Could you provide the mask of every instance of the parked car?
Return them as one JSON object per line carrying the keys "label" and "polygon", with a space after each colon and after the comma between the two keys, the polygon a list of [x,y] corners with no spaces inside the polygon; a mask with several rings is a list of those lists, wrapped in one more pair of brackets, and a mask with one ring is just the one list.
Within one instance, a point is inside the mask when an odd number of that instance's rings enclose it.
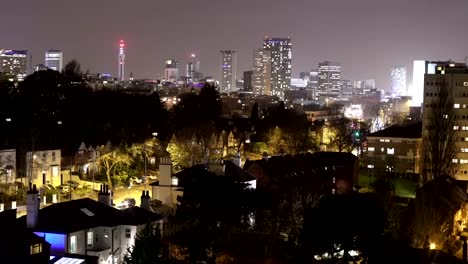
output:
{"label": "parked car", "polygon": [[68,181],[63,185],[67,185],[72,186],[70,187],[74,189],[78,188],[79,185],[80,184],[75,181]]}
{"label": "parked car", "polygon": [[64,185],[61,185],[57,187],[58,191],[60,191],[61,194],[65,194],[70,192],[72,190],[69,185],[62,184]]}
{"label": "parked car", "polygon": [[148,179],[152,180],[156,180],[157,178],[157,176],[155,175],[150,175],[146,176]]}
{"label": "parked car", "polygon": [[126,209],[132,207],[134,207],[136,204],[136,200],[133,198],[124,198],[121,203],[116,206],[118,210],[119,209],[121,210]]}
{"label": "parked car", "polygon": [[130,178],[130,182],[138,184],[140,184],[144,181],[140,178],[138,178],[134,176],[133,176],[131,177]]}
{"label": "parked car", "polygon": [[56,189],[53,185],[49,184],[46,184],[42,185],[42,188],[45,190],[51,191],[52,190],[56,190]]}

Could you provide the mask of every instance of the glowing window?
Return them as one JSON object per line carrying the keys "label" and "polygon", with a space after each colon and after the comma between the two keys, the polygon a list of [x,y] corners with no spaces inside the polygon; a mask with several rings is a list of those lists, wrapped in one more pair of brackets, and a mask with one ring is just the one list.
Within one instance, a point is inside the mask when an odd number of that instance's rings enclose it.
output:
{"label": "glowing window", "polygon": [[468,164],[468,160],[464,159],[460,159],[460,164]]}
{"label": "glowing window", "polygon": [[394,154],[395,150],[394,148],[387,148],[387,154],[392,155]]}
{"label": "glowing window", "polygon": [[30,246],[30,254],[32,255],[42,253],[42,245],[40,242],[39,244],[35,244]]}
{"label": "glowing window", "polygon": [[94,236],[93,231],[89,231],[88,233],[87,231],[87,245],[89,246],[93,246],[93,240]]}
{"label": "glowing window", "polygon": [[460,108],[460,104],[454,104],[454,108]]}
{"label": "glowing window", "polygon": [[373,147],[368,147],[368,151],[371,152],[375,151],[375,148]]}
{"label": "glowing window", "polygon": [[77,237],[74,235],[70,237],[70,243],[69,252],[72,253],[76,253],[77,249]]}
{"label": "glowing window", "polygon": [[456,164],[457,162],[458,164],[458,159],[452,159],[452,163]]}

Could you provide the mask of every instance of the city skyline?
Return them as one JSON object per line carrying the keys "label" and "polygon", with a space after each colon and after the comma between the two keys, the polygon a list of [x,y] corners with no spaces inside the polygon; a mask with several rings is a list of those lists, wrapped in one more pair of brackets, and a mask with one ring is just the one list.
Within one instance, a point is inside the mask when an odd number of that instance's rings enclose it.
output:
{"label": "city skyline", "polygon": [[[391,68],[395,65],[406,66],[411,77],[412,61],[418,59],[463,61],[468,52],[459,43],[467,42],[468,36],[454,33],[463,31],[460,21],[468,11],[467,5],[462,0],[453,0],[450,4],[434,1],[413,1],[409,3],[401,0],[377,3],[367,0],[361,0],[345,3],[316,1],[307,3],[296,1],[281,2],[260,0],[248,6],[243,0],[234,3],[218,3],[211,0],[205,0],[195,3],[184,3],[177,1],[170,3],[154,3],[150,1],[142,1],[137,5],[128,5],[128,2],[119,1],[95,3],[85,0],[78,3],[65,3],[50,0],[47,4],[24,0],[6,3],[0,12],[0,21],[10,26],[0,30],[3,37],[0,46],[5,49],[28,50],[33,57],[33,65],[42,63],[44,52],[52,48],[64,51],[64,64],[74,58],[80,62],[83,69],[88,69],[92,72],[110,73],[117,77],[116,66],[119,40],[124,39],[127,45],[126,54],[126,78],[133,71],[135,78],[159,78],[164,76],[164,61],[168,58],[178,59],[182,66],[190,60],[190,54],[195,53],[201,62],[201,72],[215,76],[219,72],[219,49],[238,50],[238,78],[242,78],[239,73],[252,69],[253,50],[261,47],[264,36],[277,37],[290,37],[294,43],[294,51],[292,57],[292,76],[297,77],[300,72],[316,68],[319,61],[328,60],[340,62],[343,67],[343,79],[376,79],[377,88],[389,90],[391,84],[390,79]],[[445,16],[443,23],[429,17]],[[20,20],[12,19],[19,14],[25,17]],[[220,12],[225,8],[233,11],[226,13]],[[285,19],[275,20],[281,13]],[[319,33],[325,26],[328,32]],[[175,20],[169,20],[168,16],[176,16]],[[218,19],[223,18],[220,23],[212,23]],[[213,16],[201,16],[204,12]],[[131,12],[139,15],[130,17]],[[54,23],[58,19],[64,23]]]}

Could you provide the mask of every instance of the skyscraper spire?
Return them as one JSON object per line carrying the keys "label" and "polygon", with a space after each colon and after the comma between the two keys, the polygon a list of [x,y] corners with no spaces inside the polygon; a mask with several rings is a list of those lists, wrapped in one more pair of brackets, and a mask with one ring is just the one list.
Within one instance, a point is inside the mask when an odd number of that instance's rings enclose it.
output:
{"label": "skyscraper spire", "polygon": [[120,40],[119,49],[119,58],[118,73],[118,77],[119,81],[123,81],[125,76],[124,68],[125,66],[125,54],[124,50],[125,44],[123,40]]}

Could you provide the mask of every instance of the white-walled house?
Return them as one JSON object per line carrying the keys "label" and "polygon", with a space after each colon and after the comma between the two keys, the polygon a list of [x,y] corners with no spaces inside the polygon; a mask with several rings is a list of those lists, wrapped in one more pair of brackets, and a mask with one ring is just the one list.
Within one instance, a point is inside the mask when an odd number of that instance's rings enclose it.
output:
{"label": "white-walled house", "polygon": [[[117,264],[121,262],[129,247],[133,246],[138,232],[144,228],[147,223],[163,225],[165,219],[159,215],[141,207],[134,207],[122,211],[110,206],[110,196],[106,187],[102,188],[97,201],[87,198],[54,204],[39,210],[39,195],[36,190],[28,192],[27,203],[27,214],[18,221],[26,222],[27,226],[33,230],[36,235],[44,237],[47,242],[51,244],[51,256],[63,256],[67,254],[73,254],[91,256],[97,256],[101,264]],[[150,198],[147,192],[142,197],[142,205],[149,205]]]}
{"label": "white-walled house", "polygon": [[61,184],[61,179],[60,175],[61,169],[61,150],[57,149],[53,150],[31,151],[26,153],[26,174],[29,182],[30,181],[38,186],[42,186],[44,184],[51,184],[56,186]]}
{"label": "white-walled house", "polygon": [[0,183],[12,183],[16,181],[16,149],[7,149],[3,150],[0,150]]}

